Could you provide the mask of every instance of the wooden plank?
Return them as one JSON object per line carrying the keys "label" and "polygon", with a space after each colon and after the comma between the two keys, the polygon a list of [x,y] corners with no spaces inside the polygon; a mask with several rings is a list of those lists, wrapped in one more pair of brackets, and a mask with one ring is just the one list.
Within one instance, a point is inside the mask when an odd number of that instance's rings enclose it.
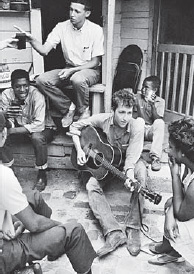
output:
{"label": "wooden plank", "polygon": [[0,16],[0,31],[8,31],[17,32],[17,30],[12,26],[16,25],[26,31],[29,32],[30,30],[29,13],[6,13],[4,16],[4,14]]}
{"label": "wooden plank", "polygon": [[144,12],[140,11],[127,11],[123,10],[122,13],[122,18],[148,18],[149,16],[149,11]]}
{"label": "wooden plank", "polygon": [[160,95],[158,96],[162,97],[163,84],[164,78],[163,80],[164,76],[164,62],[165,54],[166,53],[162,52],[162,55],[160,69],[160,78],[161,82],[160,89]]}
{"label": "wooden plank", "polygon": [[190,107],[191,103],[191,99],[193,87],[194,66],[194,55],[192,55],[191,60],[190,66],[189,77],[189,81],[187,93],[186,108],[186,115],[189,115]]}
{"label": "wooden plank", "polygon": [[[48,166],[49,168],[64,169],[74,169],[73,167],[69,156],[65,157],[52,157],[48,156]],[[34,155],[15,154],[14,154],[15,161],[14,164],[15,166],[30,167],[34,167],[35,163],[35,159]]]}
{"label": "wooden plank", "polygon": [[147,40],[138,39],[134,38],[136,39],[130,38],[124,38],[122,39],[121,48],[123,48],[127,46],[127,45],[134,44],[138,45],[141,49],[142,51],[147,50],[148,45]]}
{"label": "wooden plank", "polygon": [[107,39],[107,46],[106,53],[107,57],[106,68],[106,82],[105,99],[104,97],[105,105],[105,112],[110,112],[111,108],[112,87],[113,78],[112,63],[113,41],[114,27],[115,7],[115,0],[108,0],[108,20]]}
{"label": "wooden plank", "polygon": [[131,11],[135,11],[137,12],[141,11],[145,11],[143,12],[148,11],[149,13],[149,0],[139,1],[141,0],[132,0],[128,1],[122,1],[122,8],[126,11],[124,12]]}
{"label": "wooden plank", "polygon": [[178,111],[178,112],[182,113],[183,99],[185,88],[185,80],[186,72],[187,60],[187,56],[185,53],[183,56],[183,63],[182,67],[181,80],[180,91],[179,96]]}
{"label": "wooden plank", "polygon": [[175,45],[163,44],[159,44],[158,47],[158,51],[161,52],[168,52],[177,53],[190,54],[194,54],[194,46],[180,45]]}
{"label": "wooden plank", "polygon": [[137,39],[148,40],[148,29],[132,29],[126,26],[122,27],[121,33],[121,37],[122,39],[125,38],[132,38]]}
{"label": "wooden plank", "polygon": [[[42,42],[42,40],[41,15],[40,9],[32,9],[31,12],[30,21],[31,29],[31,33],[38,41]],[[40,74],[44,72],[44,61],[42,56],[33,49],[32,50],[33,67],[35,75],[36,74]],[[36,27],[39,26],[38,28]]]}
{"label": "wooden plank", "polygon": [[4,49],[4,50],[0,52],[0,63],[27,63],[32,62],[32,55],[31,48],[27,48],[25,49],[20,50],[14,49]]}
{"label": "wooden plank", "polygon": [[175,108],[176,93],[177,87],[178,76],[179,60],[179,53],[176,53],[175,58],[174,76],[173,81],[173,86],[172,101],[171,108],[174,112]]}
{"label": "wooden plank", "polygon": [[165,95],[166,107],[168,106],[169,96],[170,85],[171,77],[171,67],[172,53],[168,53],[167,69],[166,85],[165,88]]}
{"label": "wooden plank", "polygon": [[151,70],[153,54],[153,29],[154,13],[154,0],[149,0],[149,12],[148,29],[148,38],[147,55],[147,64],[146,73],[147,75],[151,75]]}
{"label": "wooden plank", "polygon": [[125,26],[129,26],[130,28],[137,29],[148,29],[149,25],[149,18],[123,18],[122,21],[122,25]]}

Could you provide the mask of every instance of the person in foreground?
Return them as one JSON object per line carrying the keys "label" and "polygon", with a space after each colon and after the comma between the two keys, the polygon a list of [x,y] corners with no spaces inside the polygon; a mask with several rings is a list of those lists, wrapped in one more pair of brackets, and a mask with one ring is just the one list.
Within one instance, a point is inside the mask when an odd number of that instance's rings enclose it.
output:
{"label": "person in foreground", "polygon": [[[70,19],[66,21],[58,23],[48,36],[47,40],[43,45],[34,38],[31,34],[27,33],[26,34],[28,40],[34,49],[43,56],[47,55],[53,48],[55,49],[58,44],[61,44],[63,55],[66,63],[63,69],[56,69],[42,74],[36,79],[37,85],[40,91],[49,98],[51,103],[53,112],[52,116],[55,117],[62,118],[61,122],[63,127],[68,127],[73,121],[73,119],[85,118],[90,116],[89,109],[89,87],[97,83],[100,78],[100,61],[101,57],[104,53],[103,44],[104,38],[102,28],[88,19],[91,13],[91,0],[72,0],[70,4]],[[65,87],[72,84],[73,89],[70,93]],[[19,28],[18,28],[20,31],[25,32]]]}
{"label": "person in foreground", "polygon": [[[135,103],[133,94],[131,89],[123,89],[114,93],[112,105],[113,111],[110,113],[103,113],[91,116],[92,117],[75,122],[71,125],[69,134],[73,136],[73,140],[77,153],[77,164],[83,166],[87,162],[85,153],[82,148],[80,142],[81,130],[86,126],[92,126],[95,128],[100,128],[106,135],[108,142],[113,146],[115,146],[121,149],[123,156],[119,169],[125,173],[128,179],[124,183],[127,188],[132,191],[131,184],[137,180],[143,185],[145,185],[147,171],[146,166],[143,160],[139,160],[143,147],[145,121],[141,118],[133,119],[132,116],[133,107]],[[106,240],[105,244],[97,253],[99,257],[104,256],[111,252],[121,245],[127,242],[127,248],[131,255],[135,256],[139,254],[141,245],[140,240],[140,233],[143,203],[143,198],[138,195],[135,191],[131,194],[130,210],[126,218],[126,229],[127,239],[114,216],[103,192],[103,187],[112,181],[106,178],[103,180],[98,181],[95,177],[91,176],[90,178],[87,178],[86,188],[88,193],[89,203],[92,210],[95,216],[99,221],[103,231],[103,234]],[[140,201],[141,207],[138,205]]]}
{"label": "person in foreground", "polygon": [[156,76],[150,76],[145,78],[142,85],[141,94],[137,93],[136,98],[136,108],[134,112],[135,117],[142,117],[145,121],[145,134],[144,139],[147,141],[152,141],[150,152],[151,163],[151,167],[153,171],[158,171],[161,167],[160,161],[162,153],[162,147],[164,138],[164,134],[165,124],[163,119],[165,107],[165,100],[158,96],[157,96],[160,86],[160,79]]}
{"label": "person in foreground", "polygon": [[194,267],[194,120],[191,118],[186,118],[174,122],[169,125],[169,149],[168,153],[169,157],[169,163],[172,179],[172,183],[173,197],[168,200],[165,205],[165,213],[164,234],[163,241],[159,243],[150,244],[150,250],[154,253],[159,255],[149,260],[149,263],[160,265],[172,262],[183,262],[185,258]]}
{"label": "person in foreground", "polygon": [[[15,270],[24,268],[26,263],[30,263],[35,260],[40,260],[46,256],[48,256],[48,260],[55,260],[63,254],[67,255],[74,269],[78,273],[91,273],[91,266],[96,254],[89,240],[85,231],[81,225],[75,222],[70,222],[65,224],[61,224],[58,222],[51,219],[50,218],[52,211],[43,200],[41,194],[36,190],[24,195],[20,185],[12,170],[8,167],[4,166],[0,160],[0,245],[0,274],[10,274]],[[2,111],[0,112],[0,152],[6,140],[7,135],[6,120]],[[26,228],[30,232],[23,233]]]}
{"label": "person in foreground", "polygon": [[[53,139],[54,131],[54,123],[45,116],[46,110],[45,98],[35,87],[30,85],[29,73],[21,69],[14,70],[11,75],[11,83],[12,87],[7,89],[2,92],[2,108],[6,115],[9,126],[8,132],[9,134],[6,145],[3,150],[3,162],[9,166],[13,165],[14,159],[9,145],[13,143],[18,144],[24,143],[30,138],[34,149],[36,160],[36,168],[38,169],[38,173],[36,181],[33,188],[41,191],[45,189],[47,182],[46,170],[47,168],[47,143]],[[46,119],[46,125],[44,124]]]}

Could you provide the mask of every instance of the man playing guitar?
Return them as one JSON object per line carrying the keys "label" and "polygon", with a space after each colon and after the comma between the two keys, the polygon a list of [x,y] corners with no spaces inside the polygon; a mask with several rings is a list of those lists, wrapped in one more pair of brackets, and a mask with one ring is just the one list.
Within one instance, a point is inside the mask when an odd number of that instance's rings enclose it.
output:
{"label": "man playing guitar", "polygon": [[110,145],[119,148],[123,156],[118,168],[126,174],[125,187],[132,191],[130,202],[130,210],[126,217],[126,236],[119,224],[116,220],[107,201],[103,191],[104,185],[110,182],[110,179],[97,180],[92,174],[87,182],[86,187],[88,192],[89,204],[95,216],[99,221],[103,231],[103,234],[106,240],[105,244],[97,253],[99,257],[107,255],[121,245],[127,242],[127,248],[131,255],[136,256],[139,254],[141,245],[140,240],[140,232],[143,207],[142,201],[145,199],[139,195],[137,191],[134,191],[133,183],[137,181],[144,187],[146,182],[147,170],[144,161],[140,158],[143,147],[144,137],[144,127],[145,123],[142,118],[133,119],[132,117],[133,107],[135,103],[134,96],[131,89],[123,89],[114,93],[112,103],[112,107],[113,111],[110,113],[101,113],[73,123],[70,127],[70,135],[72,135],[77,155],[77,164],[81,167],[87,163],[87,156],[81,144],[81,139],[82,129],[87,126],[91,126],[95,128],[100,128],[105,134]]}

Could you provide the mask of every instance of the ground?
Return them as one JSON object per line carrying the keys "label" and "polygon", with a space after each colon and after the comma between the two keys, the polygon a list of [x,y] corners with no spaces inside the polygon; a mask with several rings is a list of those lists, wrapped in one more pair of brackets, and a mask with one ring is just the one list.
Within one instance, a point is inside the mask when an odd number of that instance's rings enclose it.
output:
{"label": "ground", "polygon": [[[120,247],[111,254],[102,259],[95,260],[93,267],[93,274],[143,274],[152,273],[163,274],[194,273],[194,268],[186,262],[177,264],[173,263],[163,266],[155,266],[148,263],[148,260],[153,256],[148,249],[148,244],[153,241],[159,241],[162,239],[164,218],[163,211],[164,201],[171,196],[171,186],[169,169],[167,164],[163,164],[161,171],[157,172],[152,172],[149,167],[149,174],[150,178],[148,184],[149,188],[162,195],[162,200],[160,204],[156,205],[146,200],[145,205],[143,223],[148,226],[148,231],[141,233],[142,249],[140,253],[137,257],[132,257],[127,251],[126,246]],[[95,250],[103,246],[104,240],[98,223],[95,219],[89,207],[87,195],[85,188],[79,180],[77,171],[71,170],[55,170],[53,169],[48,172],[48,185],[42,193],[44,198],[53,210],[52,218],[63,223],[74,218],[83,225],[90,239]],[[120,184],[109,185],[105,191],[106,196],[110,203],[115,216],[119,222],[122,228],[124,228],[124,219],[128,209],[129,193],[120,182]],[[52,274],[71,274],[75,273],[70,264],[66,255],[53,262],[49,262],[45,257],[41,262],[43,273]],[[23,188],[27,189],[31,189],[36,178],[36,170],[32,168],[24,168],[16,167],[15,171]]]}

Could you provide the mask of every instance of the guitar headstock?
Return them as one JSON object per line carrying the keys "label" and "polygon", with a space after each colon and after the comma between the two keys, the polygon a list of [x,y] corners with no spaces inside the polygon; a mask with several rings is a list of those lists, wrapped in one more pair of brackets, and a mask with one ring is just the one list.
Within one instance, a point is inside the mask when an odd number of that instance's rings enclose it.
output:
{"label": "guitar headstock", "polygon": [[162,198],[162,196],[161,195],[149,190],[149,189],[142,188],[141,187],[140,192],[142,195],[143,196],[151,202],[152,202],[157,205],[161,202]]}

